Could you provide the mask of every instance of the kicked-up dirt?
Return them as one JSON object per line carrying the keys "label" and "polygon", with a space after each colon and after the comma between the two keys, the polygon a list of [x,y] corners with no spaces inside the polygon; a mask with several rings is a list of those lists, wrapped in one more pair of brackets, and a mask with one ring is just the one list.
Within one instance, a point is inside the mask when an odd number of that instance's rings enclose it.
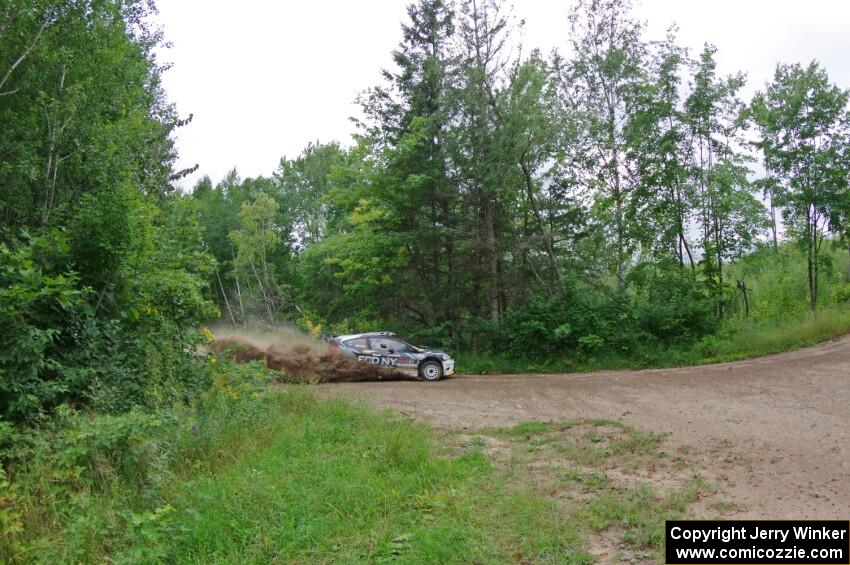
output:
{"label": "kicked-up dirt", "polygon": [[721,513],[726,518],[801,519],[806,518],[847,519],[850,508],[850,337],[812,348],[739,362],[663,370],[617,371],[556,375],[510,375],[460,376],[435,383],[409,381],[346,383],[318,386],[323,396],[355,397],[443,427],[470,432],[492,426],[508,426],[527,421],[557,422],[584,419],[610,419],[641,429],[667,433],[665,449],[687,459],[688,465],[716,485],[729,503]]}
{"label": "kicked-up dirt", "polygon": [[335,382],[377,381],[399,379],[404,377],[392,370],[370,364],[360,363],[353,356],[332,351],[326,346],[315,340],[305,340],[293,343],[284,341],[269,343],[247,337],[226,337],[216,339],[208,348],[211,353],[218,355],[229,355],[235,362],[244,363],[255,361],[263,361],[268,369],[278,372],[280,382],[313,384]]}

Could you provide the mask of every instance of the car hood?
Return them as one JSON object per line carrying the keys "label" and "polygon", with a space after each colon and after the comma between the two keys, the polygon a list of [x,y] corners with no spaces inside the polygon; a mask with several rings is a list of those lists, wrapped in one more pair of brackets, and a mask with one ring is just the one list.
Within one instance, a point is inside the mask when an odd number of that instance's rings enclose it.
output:
{"label": "car hood", "polygon": [[431,354],[448,355],[447,353],[441,350],[433,348],[421,346],[415,346],[418,353]]}

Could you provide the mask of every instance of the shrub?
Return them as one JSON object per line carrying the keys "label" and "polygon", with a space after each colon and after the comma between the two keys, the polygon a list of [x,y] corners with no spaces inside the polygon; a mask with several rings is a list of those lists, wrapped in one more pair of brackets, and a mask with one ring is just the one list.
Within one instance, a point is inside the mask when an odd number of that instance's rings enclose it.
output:
{"label": "shrub", "polygon": [[[22,562],[23,551],[40,553],[46,562],[85,562],[130,538],[138,543],[119,558],[127,562],[157,562],[160,550],[175,532],[170,525],[173,509],[162,503],[170,480],[182,471],[181,464],[187,461],[217,463],[225,450],[230,458],[239,456],[239,446],[228,443],[230,438],[244,435],[244,429],[263,429],[259,422],[269,416],[274,394],[267,390],[268,373],[262,366],[232,363],[212,358],[196,361],[207,376],[208,387],[187,404],[178,403],[153,409],[138,407],[121,414],[99,414],[63,405],[54,410],[52,419],[13,432],[8,425],[0,427],[0,439],[7,438],[3,457],[9,477],[0,465],[0,562]],[[69,544],[50,549],[58,531]]]}

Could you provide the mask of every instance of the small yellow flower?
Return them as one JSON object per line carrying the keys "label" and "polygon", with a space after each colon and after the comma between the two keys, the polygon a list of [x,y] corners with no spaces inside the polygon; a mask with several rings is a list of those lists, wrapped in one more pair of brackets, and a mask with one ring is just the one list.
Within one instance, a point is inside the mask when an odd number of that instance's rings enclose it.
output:
{"label": "small yellow flower", "polygon": [[304,317],[305,323],[310,334],[314,337],[319,337],[321,334],[322,327],[321,323],[315,324],[305,313]]}
{"label": "small yellow flower", "polygon": [[207,343],[212,343],[215,339],[213,332],[206,326],[201,329],[201,332],[204,336]]}

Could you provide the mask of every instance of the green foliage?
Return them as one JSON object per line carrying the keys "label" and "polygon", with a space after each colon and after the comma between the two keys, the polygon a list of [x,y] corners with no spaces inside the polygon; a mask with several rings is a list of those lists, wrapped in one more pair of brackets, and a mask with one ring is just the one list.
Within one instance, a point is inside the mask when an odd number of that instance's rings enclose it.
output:
{"label": "green foliage", "polygon": [[[177,399],[192,387],[191,351],[200,341],[187,327],[218,313],[203,296],[203,276],[211,267],[209,256],[198,250],[199,231],[188,201],[174,200],[159,208],[131,189],[86,197],[68,232],[54,230],[46,235],[17,241],[10,247],[0,244],[3,262],[0,319],[4,325],[0,338],[0,381],[3,390],[0,402],[3,417],[14,421],[29,420],[60,402],[92,402],[101,409],[120,410],[137,403],[157,403],[165,397]],[[108,230],[101,238],[99,228]]]}
{"label": "green foliage", "polygon": [[674,265],[665,269],[647,265],[647,269],[635,271],[632,276],[635,286],[644,290],[627,302],[613,292],[606,295],[590,292],[578,285],[565,286],[559,294],[549,299],[533,301],[520,308],[508,311],[499,326],[491,330],[493,337],[492,349],[522,358],[553,356],[590,356],[604,352],[629,357],[642,348],[685,343],[714,330],[715,319],[711,315],[712,303],[692,277]]}
{"label": "green foliage", "polygon": [[827,74],[815,61],[804,68],[800,65],[778,65],[773,82],[767,85],[765,92],[757,94],[752,105],[752,113],[763,134],[759,144],[770,167],[771,188],[781,208],[788,232],[806,253],[809,306],[814,311],[818,308],[821,267],[821,249],[828,229],[843,234],[846,230],[848,181],[846,171],[850,154],[847,105],[850,93],[830,83]]}
{"label": "green foliage", "polygon": [[54,232],[46,237],[33,239],[12,249],[0,242],[0,353],[0,418],[18,420],[30,417],[41,409],[42,405],[55,403],[71,391],[78,391],[79,385],[56,359],[57,350],[68,336],[63,334],[64,319],[85,314],[85,292],[79,288],[77,276],[61,268],[67,260],[67,241],[62,233]]}
{"label": "green foliage", "polygon": [[590,504],[576,512],[575,518],[588,526],[592,530],[601,531],[615,525],[620,525],[624,528],[623,541],[639,547],[649,547],[660,552],[663,546],[665,520],[672,519],[682,515],[688,504],[697,500],[700,492],[706,490],[706,484],[702,479],[696,478],[690,480],[682,490],[660,498],[649,484],[642,484],[628,489],[624,492],[607,491],[591,499]]}
{"label": "green foliage", "polygon": [[0,203],[0,417],[16,423],[34,423],[63,402],[117,412],[138,404],[154,404],[182,399],[198,379],[191,360],[199,338],[188,328],[219,314],[205,296],[213,262],[203,247],[197,208],[192,201],[176,196],[171,182],[185,173],[171,169],[176,158],[171,133],[189,120],[179,120],[160,87],[160,71],[153,54],[161,36],[147,26],[154,4],[135,0],[101,2],[52,0],[34,3],[13,1],[4,6],[3,42],[0,46],[0,97],[3,105],[0,114],[0,181],[4,186]]}
{"label": "green foliage", "polygon": [[34,2],[13,0],[4,4],[4,39],[0,48],[0,75],[3,110],[0,114],[0,151],[3,155],[0,177],[4,192],[0,202],[0,238],[16,237],[21,227],[64,223],[66,210],[75,208],[82,196],[127,183],[147,194],[162,194],[172,191],[168,184],[175,158],[170,132],[181,123],[164,97],[153,52],[160,39],[147,23],[154,6],[145,0],[99,1],[50,0]]}
{"label": "green foliage", "polygon": [[[362,97],[365,118],[352,148],[311,143],[296,159],[282,159],[274,178],[239,180],[234,171],[213,189],[209,180],[198,186],[196,197],[208,227],[207,243],[219,260],[218,290],[234,324],[256,316],[300,320],[305,312],[332,331],[392,330],[446,349],[518,357],[541,366],[652,363],[664,348],[700,342],[741,318],[763,321],[801,317],[800,279],[826,287],[819,301],[827,306],[844,296],[831,292],[843,257],[821,251],[828,219],[837,244],[845,245],[844,221],[850,200],[842,197],[846,94],[831,85],[821,68],[780,67],[774,83],[748,107],[741,98],[745,74],[718,75],[715,48],[709,44],[693,59],[670,32],[662,42],[649,42],[628,0],[580,1],[571,12],[573,56],[544,58],[538,51],[514,60],[503,48],[513,31],[498,2],[458,3],[422,0],[410,6],[392,69],[384,72],[385,82]],[[790,196],[804,179],[793,177],[794,161],[824,199],[815,206],[820,230],[804,271],[796,258],[771,263],[763,246],[768,229],[773,229],[773,252],[781,254],[775,211],[803,218]],[[245,212],[261,202],[277,202],[266,230],[267,244],[280,250],[267,278],[262,267],[241,267],[236,247],[262,251],[266,244],[222,242],[222,233],[251,232]],[[806,150],[794,151],[783,131],[806,145],[819,138],[818,158],[802,163]],[[768,175],[752,183],[753,145],[762,151]],[[806,125],[801,111],[823,105],[822,112],[809,115]],[[760,135],[755,143],[745,133],[754,122]],[[802,232],[788,223],[790,239]],[[803,85],[815,88],[807,99]]]}
{"label": "green foliage", "polygon": [[267,562],[271,559],[325,561],[398,560],[404,562],[514,562],[518,557],[534,561],[588,563],[590,558],[578,548],[581,540],[556,504],[512,483],[477,450],[453,457],[438,447],[434,434],[422,425],[340,402],[318,402],[301,390],[268,391],[263,383],[264,372],[248,365],[236,367],[217,361],[207,368],[213,373],[211,388],[190,407],[174,407],[153,412],[133,411],[117,416],[90,416],[64,408],[52,426],[32,433],[17,449],[16,456],[31,463],[7,478],[0,474],[0,525],[4,534],[0,558],[9,563],[29,563],[108,560],[124,563],[192,560],[230,562]]}

